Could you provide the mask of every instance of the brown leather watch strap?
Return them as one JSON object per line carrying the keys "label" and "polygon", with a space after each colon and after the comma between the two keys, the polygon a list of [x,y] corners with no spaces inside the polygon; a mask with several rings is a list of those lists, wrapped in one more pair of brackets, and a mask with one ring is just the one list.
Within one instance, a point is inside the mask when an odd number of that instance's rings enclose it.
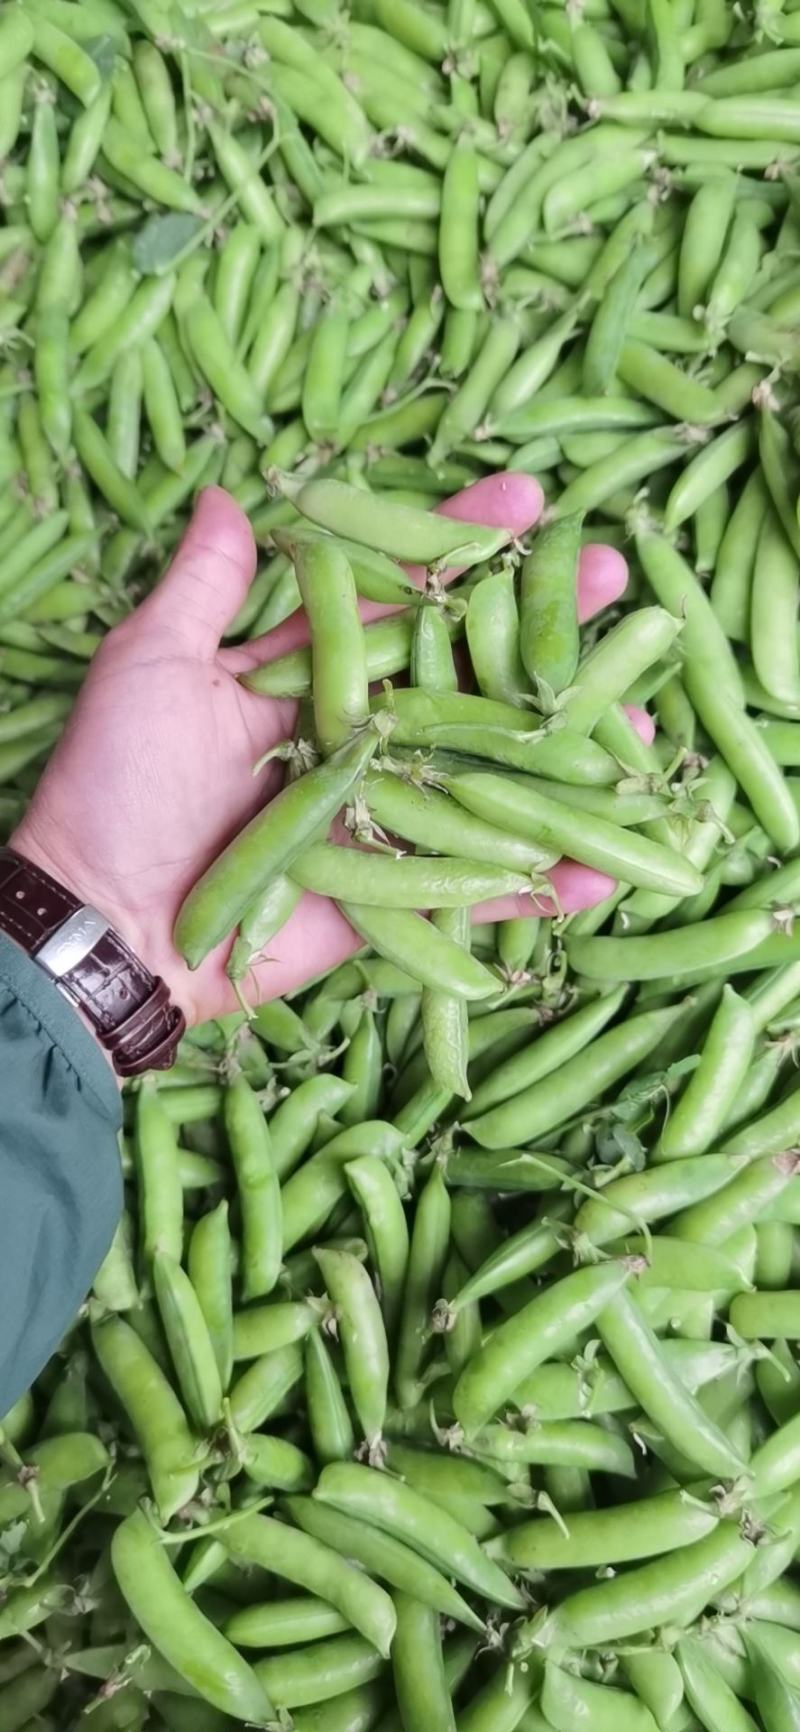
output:
{"label": "brown leather watch strap", "polygon": [[149,972],[126,943],[97,910],[84,905],[50,875],[8,847],[0,849],[0,927],[39,963],[71,1001],[84,1012],[121,1076],[132,1076],[150,1069],[168,1069],[186,1025],[182,1010],[172,1004],[164,981]]}

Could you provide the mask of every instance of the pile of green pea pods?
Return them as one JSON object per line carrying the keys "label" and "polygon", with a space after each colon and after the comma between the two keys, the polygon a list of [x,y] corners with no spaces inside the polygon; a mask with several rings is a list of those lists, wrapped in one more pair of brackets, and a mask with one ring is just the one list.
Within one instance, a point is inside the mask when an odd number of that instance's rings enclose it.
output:
{"label": "pile of green pea pods", "polygon": [[[800,775],[798,311],[800,304],[800,7],[788,0],[589,0],[567,7],[516,0],[234,0],[211,7],[146,0],[28,0],[0,7],[0,485],[0,830],[12,830],[98,642],[149,587],[181,534],[197,486],[221,479],[252,517],[265,558],[231,638],[245,642],[305,606],[311,642],[247,676],[255,691],[301,700],[284,789],[191,892],[175,934],[190,963],[236,931],[229,970],[247,1004],[249,971],[308,888],[339,901],[366,948],[302,994],[194,1031],[170,1074],[126,1097],[126,1213],[82,1319],[0,1430],[0,1732],[225,1732],[239,1724],[336,1732],[790,1732],[800,1729],[800,1090],[795,1065],[800,1014]],[[546,526],[520,551],[499,531],[426,515],[446,495],[500,466],[543,478]],[[473,903],[532,891],[561,853],[612,876],[617,888],[591,912],[470,927]],[[625,549],[634,572],[624,604],[579,631],[574,574],[586,540]],[[624,706],[652,705],[656,739],[643,741]],[[358,597],[402,609],[363,629]],[[325,839],[343,809],[360,850]],[[428,568],[424,592],[410,586],[399,560]]]}

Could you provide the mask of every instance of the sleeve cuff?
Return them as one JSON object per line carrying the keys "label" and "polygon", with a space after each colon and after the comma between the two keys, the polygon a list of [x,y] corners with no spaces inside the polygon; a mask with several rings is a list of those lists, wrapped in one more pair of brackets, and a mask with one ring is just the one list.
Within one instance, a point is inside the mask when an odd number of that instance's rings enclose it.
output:
{"label": "sleeve cuff", "polygon": [[94,1107],[117,1131],[121,1124],[121,1100],[112,1070],[74,1008],[45,973],[14,941],[0,932],[0,984],[16,999],[19,1006],[45,1034],[73,1076],[76,1086],[89,1097]]}

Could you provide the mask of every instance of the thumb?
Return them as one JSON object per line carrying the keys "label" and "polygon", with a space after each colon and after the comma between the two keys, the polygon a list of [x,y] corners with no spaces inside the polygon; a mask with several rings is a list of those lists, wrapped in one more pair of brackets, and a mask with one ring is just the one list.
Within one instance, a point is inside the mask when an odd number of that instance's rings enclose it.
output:
{"label": "thumb", "polygon": [[183,640],[187,652],[203,659],[213,659],[225,628],[239,611],[255,572],[256,550],[252,531],[246,516],[228,493],[219,487],[208,487],[199,494],[190,521],[173,560],[159,584],[142,605],[137,616],[140,625],[150,631],[166,632]]}

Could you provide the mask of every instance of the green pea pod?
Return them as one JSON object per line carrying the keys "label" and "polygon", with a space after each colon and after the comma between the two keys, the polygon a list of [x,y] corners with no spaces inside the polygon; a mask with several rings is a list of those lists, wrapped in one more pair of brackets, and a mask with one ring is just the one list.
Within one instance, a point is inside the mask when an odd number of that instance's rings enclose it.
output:
{"label": "green pea pod", "polygon": [[231,1149],[242,1216],[243,1243],[242,1254],[243,1293],[246,1299],[261,1297],[271,1292],[277,1282],[282,1258],[282,1221],[279,1179],[273,1166],[270,1135],[261,1105],[244,1075],[240,1074],[229,1083],[224,1102],[225,1125]]}
{"label": "green pea pod", "polygon": [[328,1293],[336,1308],[351,1396],[371,1455],[380,1457],[389,1375],[389,1358],[385,1327],[372,1280],[360,1262],[347,1252],[321,1249],[314,1253]]}
{"label": "green pea pod", "polygon": [[[555,1616],[560,1638],[571,1645],[618,1640],[656,1627],[662,1618],[673,1618],[688,1625],[723,1588],[743,1573],[753,1555],[752,1543],[742,1536],[736,1522],[720,1522],[710,1535],[670,1554],[669,1559],[643,1564],[608,1584],[587,1588],[567,1597]],[[519,1652],[524,1651],[524,1638],[519,1639]]]}
{"label": "green pea pod", "polygon": [[699,1402],[683,1388],[664,1359],[658,1342],[635,1303],[629,1295],[617,1295],[598,1321],[598,1331],[613,1361],[650,1418],[659,1426],[664,1437],[682,1451],[704,1471],[732,1477],[743,1469],[740,1459],[720,1429],[706,1417]]}
{"label": "green pea pod", "polygon": [[261,1648],[292,1647],[340,1633],[349,1627],[342,1615],[323,1601],[311,1596],[296,1596],[290,1599],[267,1602],[239,1609],[229,1617],[224,1632],[236,1646]]}
{"label": "green pea pod", "polygon": [[266,1305],[254,1306],[236,1314],[233,1319],[233,1356],[236,1361],[252,1359],[304,1338],[318,1321],[318,1311],[310,1305],[299,1301],[273,1301]]}
{"label": "green pea pod", "polygon": [[401,966],[424,986],[446,991],[469,1000],[489,997],[496,991],[496,980],[488,969],[433,926],[408,909],[390,910],[342,899],[340,903],[343,913],[355,930],[383,956]]}
{"label": "green pea pod", "polygon": [[237,923],[260,890],[293,863],[316,832],[328,826],[365,769],[378,744],[378,734],[367,730],[295,783],[290,783],[228,846],[190,892],[179,913],[174,938],[180,951],[194,968]]}
{"label": "green pea pod", "polygon": [[[654,1052],[680,1014],[679,1005],[636,1016],[599,1036],[584,1054],[582,1038],[576,1053],[550,1072],[546,1071],[512,1098],[470,1119],[470,1134],[483,1148],[505,1148],[537,1139],[582,1110]],[[582,939],[573,942],[583,944],[630,941]]]}
{"label": "green pea pod", "polygon": [[189,1430],[182,1407],[163,1373],[143,1342],[127,1323],[115,1316],[95,1325],[92,1330],[92,1343],[99,1363],[129,1418],[144,1454],[160,1519],[166,1524],[194,1495],[198,1485],[199,1469],[197,1445]]}
{"label": "green pea pod", "polygon": [[116,1529],[111,1544],[111,1560],[119,1588],[142,1631],[175,1670],[205,1700],[239,1720],[244,1719],[264,1724],[274,1713],[264,1687],[247,1662],[195,1605],[176,1575],[157,1531],[145,1515],[137,1511]]}
{"label": "green pea pod", "polygon": [[293,1518],[302,1529],[398,1590],[409,1594],[439,1614],[478,1631],[484,1627],[479,1615],[473,1611],[444,1575],[410,1546],[382,1530],[315,1499],[294,1497],[287,1502]]}
{"label": "green pea pod", "polygon": [[227,1390],[232,1370],[234,1337],[231,1272],[231,1238],[228,1223],[228,1203],[222,1200],[216,1209],[200,1217],[193,1229],[189,1244],[188,1269],[212,1345],[223,1391]]}
{"label": "green pea pod", "polygon": [[312,651],[312,670],[315,728],[323,751],[329,753],[346,742],[353,731],[364,723],[369,713],[364,634],[359,615],[356,589],[350,565],[338,546],[320,541],[296,545],[293,555],[298,584],[309,623]]}
{"label": "green pea pod", "polygon": [[403,1726],[409,1732],[455,1732],[456,1723],[450,1693],[445,1676],[440,1620],[435,1612],[421,1602],[401,1593],[396,1595],[397,1629],[392,1651],[393,1678]]}
{"label": "green pea pod", "polygon": [[178,1263],[164,1251],[156,1251],[153,1261],[153,1279],[160,1314],[178,1381],[190,1417],[201,1430],[208,1430],[218,1422],[221,1413],[222,1391],[219,1371],[203,1313],[191,1282]]}
{"label": "green pea pod", "polygon": [[572,684],[578,664],[579,646],[577,606],[577,570],[583,518],[579,513],[561,519],[539,531],[532,551],[523,562],[520,583],[520,654],[527,673],[535,689],[549,689],[556,694]]}
{"label": "green pea pod", "polygon": [[223,1543],[233,1558],[262,1567],[303,1589],[315,1594],[337,1609],[379,1654],[387,1658],[395,1628],[395,1615],[391,1600],[384,1590],[322,1542],[299,1530],[262,1515],[234,1516],[222,1531]]}
{"label": "green pea pod", "polygon": [[627,1505],[577,1512],[569,1518],[569,1533],[562,1533],[548,1518],[540,1517],[524,1522],[486,1544],[488,1553],[509,1566],[533,1573],[543,1570],[596,1568],[660,1556],[691,1543],[714,1531],[720,1518],[713,1506],[678,1490],[663,1492]]}
{"label": "green pea pod", "polygon": [[619,1732],[657,1732],[657,1723],[647,1707],[637,1697],[610,1686],[575,1676],[548,1660],[545,1667],[541,1705],[547,1724],[557,1732],[571,1732],[577,1720],[584,1719],[589,1723],[615,1725]]}
{"label": "green pea pod", "polygon": [[[382,853],[356,852],[332,843],[315,843],[292,864],[291,874],[304,888],[338,900],[352,900],[365,908],[390,909],[455,909],[507,894],[526,893],[530,882],[520,874],[466,860],[409,855],[398,858]],[[439,927],[444,939],[449,936]]]}
{"label": "green pea pod", "polygon": [[303,515],[335,535],[340,534],[390,556],[427,566],[437,565],[451,558],[462,568],[493,556],[510,540],[510,531],[470,523],[466,525],[404,505],[394,505],[333,479],[313,479],[309,482],[281,475],[281,491]]}
{"label": "green pea pod", "polygon": [[570,960],[577,970],[593,979],[657,979],[689,972],[692,968],[708,964],[724,972],[726,963],[752,951],[768,936],[770,917],[755,910],[730,915],[724,914],[697,924],[643,938],[592,938],[573,940],[569,947]]}
{"label": "green pea pod", "polygon": [[[74,379],[75,392],[89,391],[105,383],[120,355],[155,333],[170,309],[175,291],[175,278],[172,274],[145,279],[132,295],[129,268],[120,254],[109,268],[109,279],[98,286],[97,295],[108,323],[99,335],[88,328],[88,343],[84,336],[84,321],[88,319],[90,308],[88,302],[72,329],[71,344],[79,353],[84,346],[89,349]],[[113,316],[109,319],[109,309],[114,306]]]}
{"label": "green pea pod", "polygon": [[[309,1427],[315,1458],[324,1465],[332,1461],[348,1459],[353,1454],[355,1443],[353,1427],[339,1380],[328,1350],[318,1330],[313,1330],[305,1341],[305,1387]],[[357,1557],[352,1551],[349,1556]]]}
{"label": "green pea pod", "polygon": [[510,570],[500,570],[482,579],[471,591],[467,605],[466,631],[471,663],[480,692],[487,698],[510,705],[520,704],[526,683],[525,672],[520,655],[519,622],[513,575]]}
{"label": "green pea pod", "polygon": [[148,1266],[157,1251],[165,1251],[177,1262],[181,1261],[183,1244],[183,1198],[179,1167],[176,1131],[153,1084],[144,1082],[137,1095],[135,1151],[142,1250]]}
{"label": "green pea pod", "polygon": [[557,1352],[559,1344],[592,1323],[631,1276],[630,1264],[610,1261],[563,1278],[502,1324],[463,1370],[456,1385],[453,1398],[456,1415],[471,1439],[493,1417],[516,1387],[537,1365]]}
{"label": "green pea pod", "polygon": [[616,871],[626,882],[677,896],[695,894],[702,886],[702,878],[690,862],[662,844],[583,812],[577,825],[573,814],[562,804],[498,776],[476,772],[442,778],[448,790],[457,801],[485,821],[510,830],[518,836],[555,855],[564,853],[602,871]]}
{"label": "green pea pod", "polygon": [[138,140],[132,138],[121,123],[112,115],[108,120],[103,134],[102,151],[110,165],[155,203],[177,211],[198,214],[202,209],[201,199],[185,177],[142,149]]}
{"label": "green pea pod", "polygon": [[329,1505],[407,1544],[430,1563],[481,1595],[511,1609],[519,1609],[521,1597],[502,1572],[486,1555],[474,1537],[457,1521],[404,1483],[369,1467],[341,1462],[324,1468],[313,1497],[324,1506]]}
{"label": "green pea pod", "polygon": [[688,1703],[710,1732],[755,1732],[755,1723],[726,1680],[714,1665],[702,1642],[689,1634],[679,1640],[676,1653],[683,1679]]}
{"label": "green pea pod", "polygon": [[76,407],[73,420],[75,445],[82,463],[109,504],[127,524],[146,534],[150,533],[151,523],[149,510],[135,482],[126,476],[115,461],[105,436],[92,416],[85,410]]}

